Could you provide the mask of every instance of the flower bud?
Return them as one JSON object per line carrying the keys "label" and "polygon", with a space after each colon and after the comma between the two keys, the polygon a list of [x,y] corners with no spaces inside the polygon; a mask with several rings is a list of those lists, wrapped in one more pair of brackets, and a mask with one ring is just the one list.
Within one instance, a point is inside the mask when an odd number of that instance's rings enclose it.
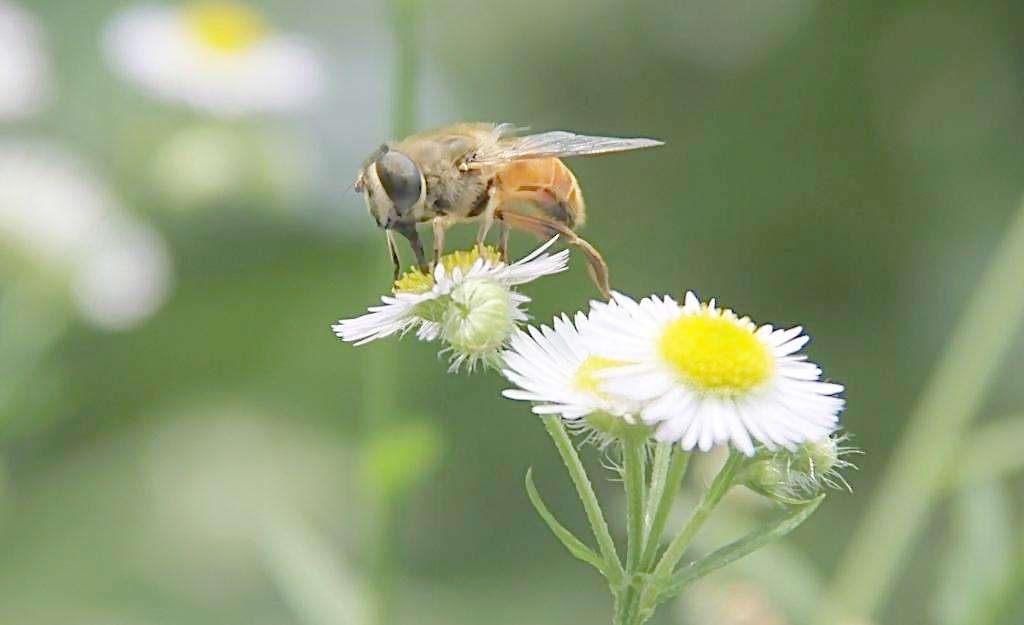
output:
{"label": "flower bud", "polygon": [[763,453],[746,466],[738,480],[752,490],[782,503],[793,504],[803,503],[814,498],[827,488],[850,488],[839,471],[854,466],[841,457],[856,452],[855,448],[840,446],[844,438],[831,437],[803,444],[794,451],[782,450]]}
{"label": "flower bud", "polygon": [[498,352],[509,338],[516,327],[516,306],[511,292],[507,287],[490,280],[468,280],[455,286],[447,301],[441,324],[441,337],[453,354],[452,369],[458,369],[465,361],[471,369],[479,362],[491,365],[498,364]]}

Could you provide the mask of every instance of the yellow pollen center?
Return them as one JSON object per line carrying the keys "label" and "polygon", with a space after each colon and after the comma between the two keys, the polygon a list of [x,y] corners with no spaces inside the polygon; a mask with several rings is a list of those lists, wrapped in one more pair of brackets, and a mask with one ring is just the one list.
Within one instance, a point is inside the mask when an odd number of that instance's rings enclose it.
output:
{"label": "yellow pollen center", "polygon": [[[485,246],[482,253],[475,247],[467,251],[457,251],[441,256],[440,263],[445,269],[446,273],[451,274],[456,267],[464,272],[468,271],[476,261],[482,257],[488,264],[497,265],[500,261],[500,255],[496,249],[489,246]],[[394,282],[393,291],[397,293],[424,293],[430,291],[436,283],[431,273],[425,273],[414,267],[410,269]]]}
{"label": "yellow pollen center", "polygon": [[610,367],[619,366],[621,362],[596,356],[590,356],[580,365],[575,374],[573,380],[573,384],[578,390],[594,394],[600,397],[605,397],[605,393],[600,390],[599,383],[599,379],[596,375],[597,372]]}
{"label": "yellow pollen center", "polygon": [[766,346],[754,336],[752,324],[747,320],[736,319],[730,312],[713,313],[706,311],[701,314],[682,317],[668,326],[661,338],[658,347],[663,359],[673,366],[683,379],[704,391],[724,395],[736,395],[752,389],[766,380],[773,371],[774,362]]}
{"label": "yellow pollen center", "polygon": [[224,0],[222,1],[202,2],[194,4],[185,9],[185,19],[196,37],[205,45],[211,49],[221,53],[228,54],[243,52],[264,38],[268,32],[268,27],[263,15],[241,3]]}

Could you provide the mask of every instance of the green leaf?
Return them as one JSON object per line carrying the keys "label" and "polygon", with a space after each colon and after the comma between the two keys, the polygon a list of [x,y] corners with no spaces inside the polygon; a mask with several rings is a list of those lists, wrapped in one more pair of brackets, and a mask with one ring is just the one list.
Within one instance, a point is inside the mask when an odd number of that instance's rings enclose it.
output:
{"label": "green leaf", "polygon": [[567,549],[573,555],[579,559],[590,564],[596,568],[604,575],[605,573],[603,560],[589,547],[576,537],[555,518],[543,501],[533,481],[532,474],[532,467],[526,473],[525,483],[529,498],[535,509],[552,532]]}
{"label": "green leaf", "polygon": [[679,594],[688,584],[753,552],[770,543],[783,537],[800,525],[813,513],[825,498],[824,494],[804,505],[790,507],[787,514],[766,526],[709,554],[677,571],[659,592],[659,603]]}
{"label": "green leaf", "polygon": [[993,589],[1008,576],[1012,566],[1011,559],[1015,533],[1012,523],[1012,507],[1009,495],[999,483],[991,482],[966,488],[954,500],[953,538],[949,542],[950,548],[945,557],[943,574],[935,599],[934,609],[937,622],[943,625],[955,625],[967,621],[969,615],[983,611]]}

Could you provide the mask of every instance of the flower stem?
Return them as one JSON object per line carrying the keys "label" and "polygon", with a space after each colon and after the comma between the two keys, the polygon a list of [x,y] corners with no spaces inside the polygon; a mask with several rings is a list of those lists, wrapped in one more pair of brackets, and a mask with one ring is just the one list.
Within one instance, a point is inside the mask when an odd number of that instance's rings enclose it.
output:
{"label": "flower stem", "polygon": [[887,597],[908,548],[920,531],[930,507],[949,475],[947,468],[961,445],[967,425],[974,416],[1004,357],[1014,343],[1009,340],[1024,317],[1024,281],[1020,272],[1024,264],[1024,208],[1024,203],[995,254],[942,356],[937,368],[911,416],[900,443],[888,462],[888,470],[862,523],[849,543],[828,591],[817,623],[835,623],[840,616],[856,620],[869,620]]}
{"label": "flower stem", "polygon": [[622,582],[625,575],[607,524],[592,486],[576,450],[559,415],[542,415],[542,420],[558,451],[571,477],[587,516],[602,556],[605,561],[610,584],[616,589]]}
{"label": "flower stem", "polygon": [[666,549],[651,575],[640,596],[634,623],[638,624],[646,621],[654,611],[663,585],[668,583],[676,566],[702,526],[734,483],[746,457],[732,449],[728,459],[702,497],[687,523]]}
{"label": "flower stem", "polygon": [[659,549],[666,522],[687,470],[690,454],[682,451],[670,442],[658,444],[653,465],[651,484],[645,516],[645,547],[640,561],[639,570],[648,571],[652,565]]}
{"label": "flower stem", "polygon": [[626,580],[624,592],[624,600],[620,602],[620,622],[631,623],[631,614],[634,608],[637,590],[633,585],[636,574],[640,572],[638,567],[644,547],[644,504],[646,487],[645,470],[645,457],[646,437],[639,437],[626,434],[621,440],[623,459],[623,478],[627,502],[627,549]]}
{"label": "flower stem", "polygon": [[631,575],[637,572],[640,559],[644,546],[644,507],[645,485],[645,441],[628,436],[622,440],[623,460],[623,471],[624,483],[627,501],[627,562],[626,566],[627,574]]}
{"label": "flower stem", "polygon": [[[392,0],[392,27],[396,49],[396,61],[392,78],[392,133],[398,137],[410,134],[416,123],[417,61],[416,13],[418,3],[414,0]],[[382,625],[393,623],[398,571],[397,566],[399,539],[398,509],[401,505],[400,501],[384,502],[377,508],[374,521],[375,531],[370,547],[371,553],[375,624]],[[383,341],[367,350],[363,419],[368,432],[379,428],[389,419],[393,419],[399,407],[392,387],[399,365],[395,353],[395,345]],[[379,275],[391,277],[392,269],[389,256],[385,255],[381,246]]]}

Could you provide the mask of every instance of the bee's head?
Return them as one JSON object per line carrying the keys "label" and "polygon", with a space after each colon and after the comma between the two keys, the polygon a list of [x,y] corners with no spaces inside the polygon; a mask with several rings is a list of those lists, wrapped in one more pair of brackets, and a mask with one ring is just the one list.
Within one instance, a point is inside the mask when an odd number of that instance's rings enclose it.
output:
{"label": "bee's head", "polygon": [[419,167],[405,154],[383,145],[364,163],[355,183],[355,190],[364,195],[370,213],[381,228],[390,229],[400,224],[414,223],[413,208],[424,201],[425,193],[425,180]]}

